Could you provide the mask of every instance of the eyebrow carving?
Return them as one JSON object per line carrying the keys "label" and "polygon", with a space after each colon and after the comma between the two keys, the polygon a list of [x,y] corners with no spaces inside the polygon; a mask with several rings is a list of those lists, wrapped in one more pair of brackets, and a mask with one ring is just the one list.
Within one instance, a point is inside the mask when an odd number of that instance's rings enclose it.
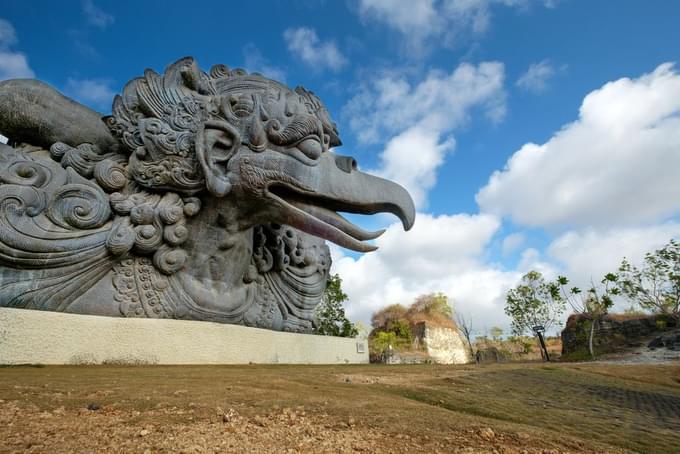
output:
{"label": "eyebrow carving", "polygon": [[282,130],[280,130],[280,123],[276,120],[272,120],[267,126],[267,133],[271,142],[277,145],[288,145],[293,144],[311,135],[315,135],[321,138],[323,133],[321,122],[315,116],[307,115],[298,115]]}

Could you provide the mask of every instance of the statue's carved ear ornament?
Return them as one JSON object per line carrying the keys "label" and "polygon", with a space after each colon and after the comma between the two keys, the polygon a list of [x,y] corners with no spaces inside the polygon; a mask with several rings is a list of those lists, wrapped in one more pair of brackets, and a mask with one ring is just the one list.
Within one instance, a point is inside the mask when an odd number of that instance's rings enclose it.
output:
{"label": "statue's carved ear ornament", "polygon": [[206,181],[207,188],[214,196],[223,197],[231,191],[231,185],[228,175],[228,163],[231,158],[241,146],[241,136],[239,130],[226,121],[208,120],[199,129],[195,137],[195,143],[196,155]]}
{"label": "statue's carved ear ornament", "polygon": [[[414,224],[415,209],[408,193],[398,184],[360,172],[354,159],[334,153],[331,148],[341,145],[336,125],[317,95],[299,86],[295,90],[255,73],[216,65],[207,73],[200,70],[193,58],[184,58],[169,66],[162,75],[147,69],[141,77],[131,80],[113,100],[112,114],[105,117],[76,103],[39,81],[0,81],[0,131],[11,139],[12,146],[0,146],[0,305],[64,311],[90,288],[109,293],[106,301],[117,301],[124,316],[185,317],[304,331],[312,328],[314,308],[322,296],[331,261],[324,239],[356,251],[367,252],[376,249],[370,242],[384,231],[367,232],[341,216],[340,212],[367,214],[390,212],[399,217],[407,230]],[[87,305],[80,313],[93,313]]]}

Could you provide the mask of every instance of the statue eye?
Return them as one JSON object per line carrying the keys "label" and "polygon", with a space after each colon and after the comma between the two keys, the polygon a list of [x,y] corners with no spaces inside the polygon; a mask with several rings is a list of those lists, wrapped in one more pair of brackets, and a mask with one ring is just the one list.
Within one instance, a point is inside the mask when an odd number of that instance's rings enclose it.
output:
{"label": "statue eye", "polygon": [[318,137],[314,136],[309,136],[297,144],[297,148],[303,152],[308,157],[315,160],[319,158],[323,150],[321,143]]}

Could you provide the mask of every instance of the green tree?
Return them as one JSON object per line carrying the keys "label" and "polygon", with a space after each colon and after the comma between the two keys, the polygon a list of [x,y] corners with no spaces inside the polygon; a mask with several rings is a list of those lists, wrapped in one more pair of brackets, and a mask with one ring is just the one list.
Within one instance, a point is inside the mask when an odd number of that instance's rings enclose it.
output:
{"label": "green tree", "polygon": [[419,296],[415,301],[408,309],[406,313],[406,317],[412,325],[420,321],[424,321],[441,325],[449,326],[453,326],[453,311],[448,301],[448,297],[444,294],[439,292]]}
{"label": "green tree", "polygon": [[[546,281],[540,272],[531,271],[523,276],[518,286],[508,291],[506,299],[505,313],[512,318],[512,330],[514,334],[519,336],[526,333],[535,333],[532,327],[542,326],[546,331],[557,322],[565,307],[565,303],[560,294],[559,286],[555,283]],[[547,359],[547,351],[542,343],[544,353]],[[543,339],[539,335],[539,340]]]}
{"label": "green tree", "polygon": [[394,349],[399,347],[399,345],[403,343],[395,334],[394,332],[389,332],[379,331],[374,334],[369,341],[370,351],[375,355],[383,355],[390,350],[390,348]]}
{"label": "green tree", "polygon": [[490,330],[490,333],[494,341],[500,341],[503,334],[503,329],[497,326],[493,326]]}
{"label": "green tree", "polygon": [[347,319],[345,313],[342,303],[348,300],[348,296],[343,292],[341,286],[342,280],[338,274],[330,276],[330,277],[321,302],[316,309],[317,325],[314,331],[315,334],[331,336],[346,337],[354,337],[359,333],[353,323]]}
{"label": "green tree", "polygon": [[609,310],[613,305],[613,296],[620,295],[620,290],[616,285],[618,280],[618,276],[612,273],[607,273],[598,286],[591,282],[591,286],[584,294],[579,287],[572,287],[568,289],[569,281],[565,276],[559,276],[556,281],[561,291],[563,298],[572,308],[575,312],[583,314],[590,319],[590,329],[588,345],[590,355],[594,358],[593,340],[596,327]]}
{"label": "green tree", "polygon": [[623,295],[633,303],[638,305],[644,309],[663,314],[675,314],[680,310],[680,243],[672,239],[667,245],[653,253],[647,253],[642,267],[638,268],[632,265],[624,258],[619,268],[618,287]]}
{"label": "green tree", "polygon": [[394,332],[399,331],[404,324],[408,324],[408,320],[406,317],[407,310],[402,304],[392,304],[377,311],[372,315],[371,324],[375,331]]}

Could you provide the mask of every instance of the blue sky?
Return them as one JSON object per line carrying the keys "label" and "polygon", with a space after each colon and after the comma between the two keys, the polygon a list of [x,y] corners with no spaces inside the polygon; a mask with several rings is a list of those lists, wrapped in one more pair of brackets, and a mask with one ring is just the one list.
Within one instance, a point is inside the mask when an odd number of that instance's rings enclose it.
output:
{"label": "blue sky", "polygon": [[339,126],[344,144],[340,152],[356,156],[362,168],[397,180],[408,187],[416,199],[420,215],[413,231],[404,234],[389,216],[357,220],[367,227],[389,226],[388,233],[378,240],[379,251],[362,257],[333,247],[336,268],[351,299],[347,310],[354,319],[368,320],[372,311],[386,303],[410,303],[417,294],[440,290],[450,295],[457,310],[472,317],[478,331],[493,325],[509,326],[502,310],[504,292],[532,267],[552,276],[563,272],[582,285],[614,268],[624,254],[634,260],[680,234],[680,184],[672,171],[680,164],[678,117],[680,113],[680,76],[671,64],[678,61],[680,3],[667,1],[487,0],[303,0],[260,2],[88,1],[65,2],[4,0],[0,12],[0,78],[36,77],[103,113],[109,113],[112,96],[147,67],[158,71],[182,56],[193,55],[205,70],[217,63],[241,67],[314,90],[325,102]]}

